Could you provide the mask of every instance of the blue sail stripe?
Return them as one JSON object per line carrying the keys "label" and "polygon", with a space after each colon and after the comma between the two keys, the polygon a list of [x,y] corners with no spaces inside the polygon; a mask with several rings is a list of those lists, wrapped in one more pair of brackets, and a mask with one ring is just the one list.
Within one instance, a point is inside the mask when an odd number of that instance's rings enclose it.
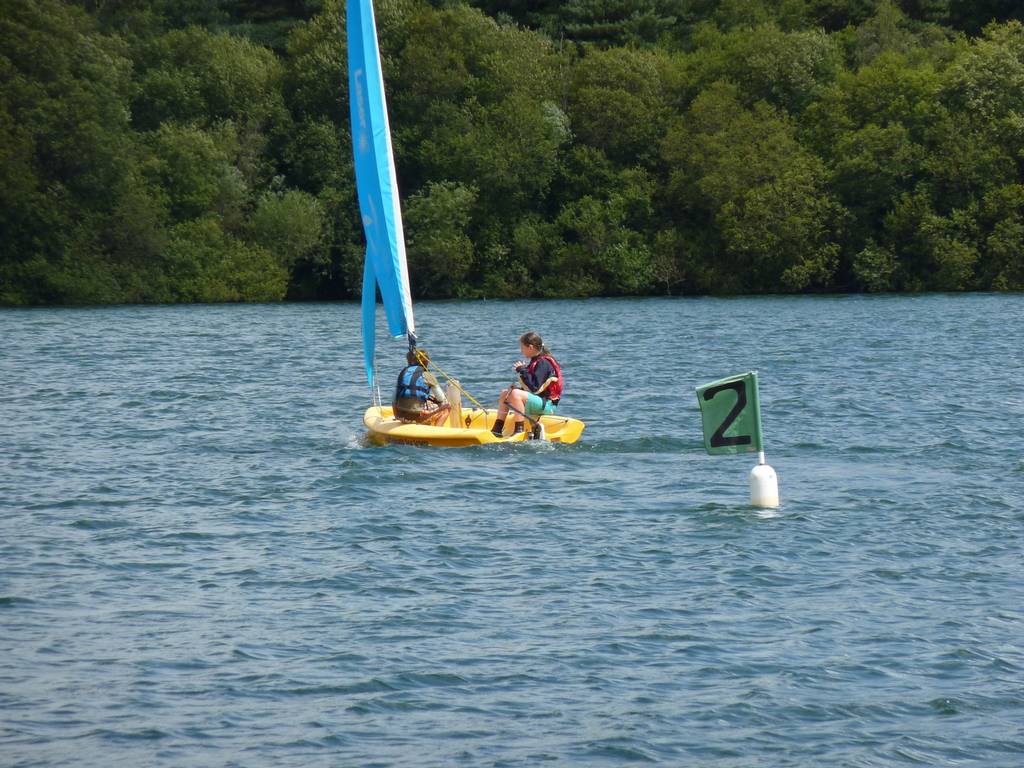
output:
{"label": "blue sail stripe", "polygon": [[[380,290],[389,332],[396,337],[415,332],[400,206],[373,9],[372,0],[347,0],[347,21],[350,105],[355,171],[360,210],[367,242],[366,262],[372,266],[372,278]],[[372,365],[374,334],[367,335],[368,329],[366,303],[364,299],[364,355],[367,360],[367,371],[372,387],[373,377]],[[364,272],[364,294],[370,277]]]}

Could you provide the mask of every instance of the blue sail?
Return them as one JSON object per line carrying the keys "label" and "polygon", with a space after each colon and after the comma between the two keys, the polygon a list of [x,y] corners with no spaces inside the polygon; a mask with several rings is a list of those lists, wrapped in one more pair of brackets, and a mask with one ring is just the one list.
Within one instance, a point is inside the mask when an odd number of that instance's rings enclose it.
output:
{"label": "blue sail", "polygon": [[350,105],[354,161],[359,204],[367,245],[364,269],[362,316],[365,364],[371,389],[374,383],[374,365],[376,287],[379,287],[390,333],[395,336],[414,334],[415,330],[406,258],[404,236],[372,0],[347,0],[347,29]]}

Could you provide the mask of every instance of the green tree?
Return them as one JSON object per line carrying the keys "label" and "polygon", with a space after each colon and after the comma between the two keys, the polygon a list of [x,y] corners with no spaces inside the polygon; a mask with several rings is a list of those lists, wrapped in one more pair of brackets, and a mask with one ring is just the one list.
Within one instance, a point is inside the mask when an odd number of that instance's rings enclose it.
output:
{"label": "green tree", "polygon": [[557,218],[564,244],[553,255],[553,270],[539,282],[540,291],[548,295],[628,295],[646,292],[651,286],[654,277],[651,248],[644,233],[652,216],[653,183],[648,175],[640,169],[632,169],[621,173],[606,194],[586,195],[565,205]]}
{"label": "green tree", "polygon": [[268,151],[268,142],[276,138],[280,142],[291,134],[290,119],[282,97],[283,68],[272,52],[245,39],[193,27],[169,32],[143,47],[143,56],[147,64],[141,74],[138,92],[133,104],[134,123],[141,131],[154,131],[167,122],[190,125],[209,130],[230,123],[233,127],[237,147],[232,161],[247,186],[254,188],[268,184],[276,169]]}
{"label": "green tree", "polygon": [[663,145],[663,156],[672,168],[669,193],[676,204],[678,220],[713,224],[719,245],[708,252],[709,262],[699,271],[707,282],[697,288],[730,292],[787,291],[829,287],[838,261],[838,247],[833,238],[846,213],[826,188],[826,171],[820,160],[797,143],[794,125],[785,115],[762,101],[745,110],[735,86],[718,83],[695,100],[687,115],[670,130]]}
{"label": "green tree", "polygon": [[263,132],[273,121],[285,118],[282,94],[283,68],[272,52],[245,39],[196,27],[170,31],[146,46],[142,52],[145,64],[141,73],[138,92],[133,104],[133,121],[140,130],[153,130],[168,119],[181,123],[194,123],[207,127],[226,120]]}
{"label": "green tree", "polygon": [[347,81],[347,50],[342,32],[344,25],[339,2],[331,2],[310,21],[297,27],[288,37],[283,76],[283,86],[287,105],[296,121],[326,120],[337,126],[347,126],[348,114],[347,85],[341,84]]}
{"label": "green tree", "polygon": [[449,297],[466,292],[465,279],[473,265],[473,244],[466,233],[478,193],[477,189],[450,182],[430,182],[425,189],[408,199],[405,210],[410,278],[415,295],[423,297]]}
{"label": "green tree", "polygon": [[[105,267],[99,238],[133,172],[127,104],[131,88],[131,64],[123,41],[102,35],[86,13],[54,0],[15,0],[6,4],[0,20],[0,226],[0,295],[6,303],[84,301],[96,297],[117,301],[115,284],[98,277]],[[97,275],[88,291],[76,292],[72,275]]]}
{"label": "green tree", "polygon": [[736,84],[747,105],[759,100],[765,100],[794,114],[800,112],[815,99],[820,91],[834,81],[842,69],[841,51],[835,40],[820,30],[783,31],[773,21],[753,27],[740,27],[724,33],[710,25],[701,25],[693,37],[694,50],[686,54],[681,64],[681,75],[674,86],[680,101],[686,102],[716,82],[726,80]]}
{"label": "green tree", "polygon": [[266,249],[286,268],[290,268],[303,259],[323,263],[327,258],[322,249],[324,242],[325,216],[322,205],[316,197],[298,190],[290,190],[280,193],[264,192],[249,220],[250,237],[252,241]]}
{"label": "green tree", "polygon": [[568,0],[559,9],[560,30],[576,41],[607,46],[633,45],[656,42],[669,35],[685,9],[685,3],[674,0]]}
{"label": "green tree", "polygon": [[856,284],[863,290],[869,292],[881,292],[890,291],[895,288],[895,280],[898,264],[895,254],[887,247],[878,245],[873,239],[869,239],[865,245],[853,258],[851,267],[852,277]]}
{"label": "green tree", "polygon": [[959,291],[976,287],[973,271],[980,255],[973,243],[971,217],[962,211],[955,211],[947,218],[936,213],[926,191],[902,196],[885,219],[885,233],[898,262],[893,279],[895,287],[904,291],[945,290]]}
{"label": "green tree", "polygon": [[984,240],[984,260],[981,277],[982,285],[998,290],[1024,290],[1024,184],[1011,184],[989,191],[986,195],[981,208],[980,216]]}
{"label": "green tree", "polygon": [[462,5],[438,11],[420,6],[410,13],[400,49],[394,52],[396,76],[391,82],[392,120],[401,184],[413,192],[432,179],[446,179],[477,187],[488,216],[508,221],[545,195],[557,167],[558,152],[569,136],[567,118],[559,106],[555,86],[561,60],[551,44],[531,32],[500,26],[476,10]]}
{"label": "green tree", "polygon": [[165,194],[173,221],[181,222],[201,217],[214,211],[230,226],[239,230],[243,220],[243,210],[247,202],[248,188],[234,160],[238,152],[237,138],[232,124],[226,123],[211,131],[194,126],[165,123],[148,137],[151,154],[144,167],[150,182]]}
{"label": "green tree", "polygon": [[855,72],[842,72],[833,84],[820,92],[818,97],[802,117],[803,134],[821,157],[833,158],[836,144],[843,134],[872,125],[879,126],[902,125],[908,132],[908,138],[915,143],[927,144],[929,131],[941,115],[939,96],[942,85],[940,75],[932,62],[925,60],[918,62],[898,53],[887,52],[882,54]]}
{"label": "green tree", "polygon": [[655,52],[623,48],[602,51],[590,51],[574,68],[570,93],[570,120],[576,141],[599,148],[610,158],[625,165],[640,164],[651,165],[657,157],[657,144],[663,135],[669,111],[661,74],[668,65],[664,56]]}
{"label": "green tree", "polygon": [[352,187],[354,174],[350,136],[328,120],[312,118],[296,124],[292,135],[285,144],[282,154],[287,184],[315,194],[324,188],[345,189]]}
{"label": "green tree", "polygon": [[892,0],[881,0],[873,15],[856,28],[853,35],[854,42],[853,55],[854,62],[858,67],[869,63],[885,52],[894,53],[906,56],[913,53],[920,45],[918,37],[912,29],[909,20]]}
{"label": "green tree", "polygon": [[184,302],[241,302],[278,301],[285,297],[288,278],[288,272],[269,251],[259,245],[248,245],[225,232],[216,217],[205,217],[176,225],[171,231],[169,244],[165,254],[165,267],[161,299]]}

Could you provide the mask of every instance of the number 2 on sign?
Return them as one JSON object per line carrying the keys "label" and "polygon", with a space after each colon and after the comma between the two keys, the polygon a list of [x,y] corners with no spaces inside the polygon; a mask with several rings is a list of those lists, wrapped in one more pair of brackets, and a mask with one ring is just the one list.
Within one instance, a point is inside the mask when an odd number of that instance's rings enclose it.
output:
{"label": "number 2 on sign", "polygon": [[752,440],[751,436],[745,435],[730,437],[725,437],[724,434],[743,411],[747,403],[746,387],[744,381],[733,381],[706,390],[703,394],[704,400],[709,401],[722,391],[733,390],[737,393],[737,401],[722,423],[713,434],[710,440],[710,446],[716,448],[751,444]]}

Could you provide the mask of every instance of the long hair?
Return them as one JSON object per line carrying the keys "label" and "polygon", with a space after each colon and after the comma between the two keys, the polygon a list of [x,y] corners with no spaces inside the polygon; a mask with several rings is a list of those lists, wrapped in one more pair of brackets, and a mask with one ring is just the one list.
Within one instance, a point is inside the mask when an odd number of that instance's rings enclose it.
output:
{"label": "long hair", "polygon": [[539,349],[541,355],[551,355],[550,351],[547,346],[543,343],[542,337],[534,331],[526,332],[519,338],[520,343]]}

